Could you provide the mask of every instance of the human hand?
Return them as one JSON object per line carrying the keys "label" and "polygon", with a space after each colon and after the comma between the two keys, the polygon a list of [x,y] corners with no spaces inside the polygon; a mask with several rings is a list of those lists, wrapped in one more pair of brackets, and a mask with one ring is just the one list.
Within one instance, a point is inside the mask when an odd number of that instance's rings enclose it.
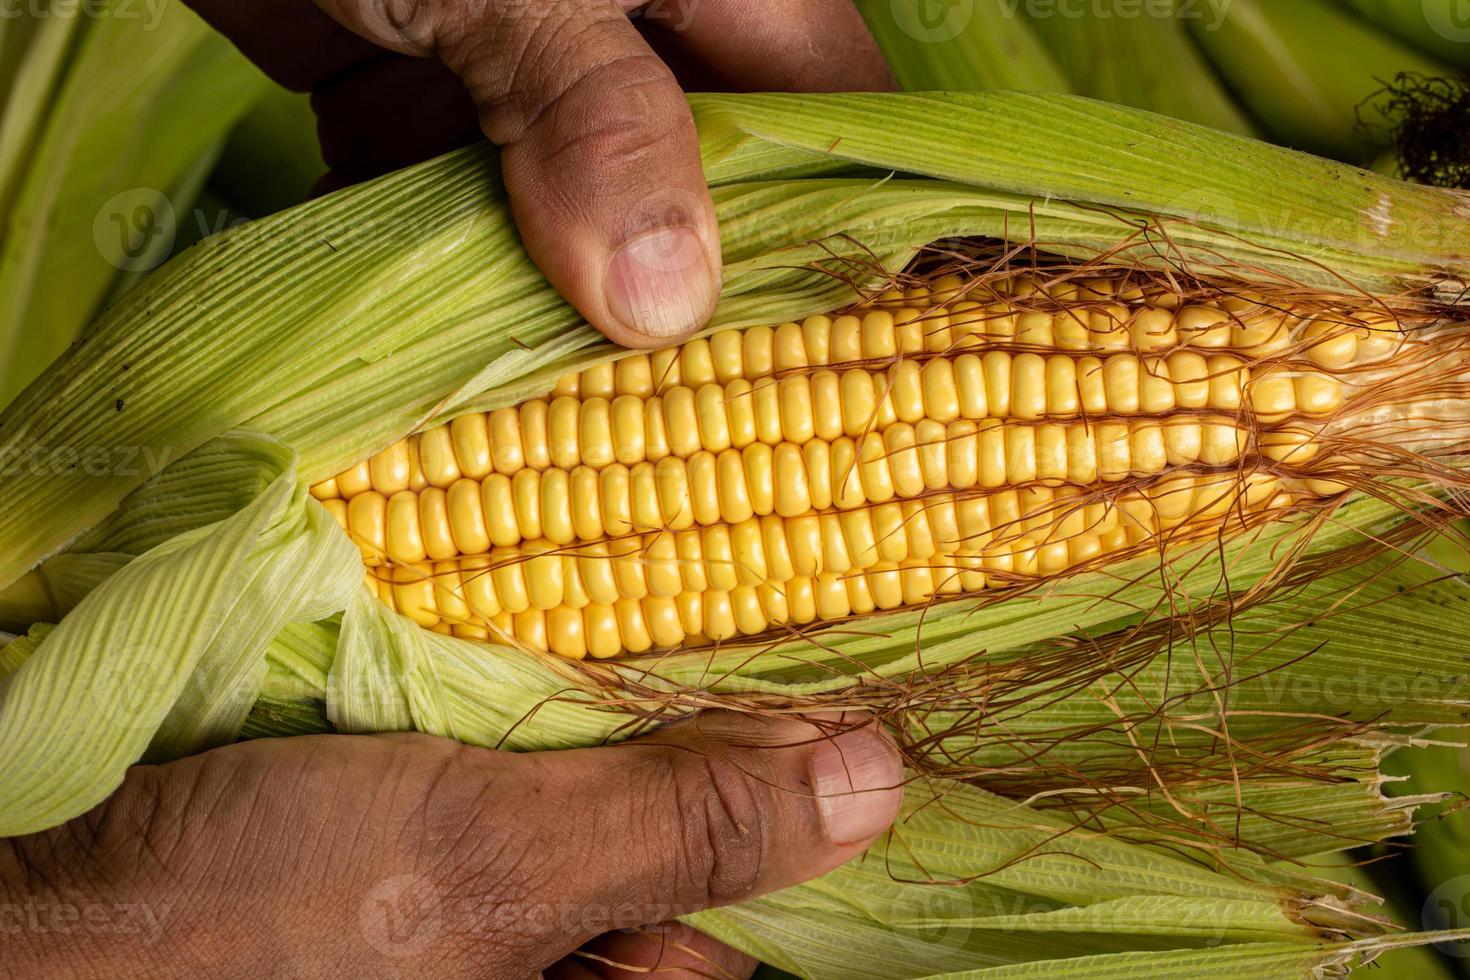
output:
{"label": "human hand", "polygon": [[324,736],[244,742],[162,766],[136,766],[110,800],[81,818],[46,833],[0,841],[0,961],[17,976],[248,976],[498,978],[627,978],[658,970],[669,978],[749,976],[754,962],[694,931],[623,931],[768,892],[821,874],[863,851],[894,819],[902,796],[899,754],[872,723],[826,737],[809,723],[710,712],[637,741],[605,748],[531,754],[492,752],[422,735]]}
{"label": "human hand", "polygon": [[502,148],[503,174],[515,218],[530,255],[549,280],[589,322],[626,347],[668,345],[703,325],[715,307],[721,276],[720,239],[700,163],[694,123],[680,86],[718,90],[832,91],[892,88],[893,78],[850,0],[366,0],[190,0],[191,4],[276,80],[297,91],[311,91],[333,185],[363,179],[475,141],[481,131]]}

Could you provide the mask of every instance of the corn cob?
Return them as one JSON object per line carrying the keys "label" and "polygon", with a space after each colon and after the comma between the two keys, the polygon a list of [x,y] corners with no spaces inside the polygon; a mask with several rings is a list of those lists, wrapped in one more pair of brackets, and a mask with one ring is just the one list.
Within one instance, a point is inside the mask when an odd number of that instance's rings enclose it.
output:
{"label": "corn cob", "polygon": [[385,602],[426,627],[473,640],[504,636],[576,659],[725,640],[1049,578],[1206,529],[1232,510],[1258,512],[1340,487],[1253,469],[1305,464],[1316,454],[1315,434],[1345,403],[1343,371],[1385,355],[1393,343],[1387,331],[1300,316],[1242,297],[1219,296],[1211,305],[1105,278],[1046,285],[1022,274],[996,282],[943,277],[924,287],[891,292],[857,313],[717,333],[653,353],[633,353],[561,379],[546,396],[486,413],[469,414],[409,437],[313,488],[313,493],[361,546],[370,584]]}

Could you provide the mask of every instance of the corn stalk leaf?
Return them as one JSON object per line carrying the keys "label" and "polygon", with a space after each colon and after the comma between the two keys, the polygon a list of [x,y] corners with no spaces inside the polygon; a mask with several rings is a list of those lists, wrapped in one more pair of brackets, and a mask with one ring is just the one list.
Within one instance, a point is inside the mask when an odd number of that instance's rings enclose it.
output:
{"label": "corn stalk leaf", "polygon": [[924,0],[857,0],[857,5],[903,91],[979,91],[995,89],[1059,92],[1073,91],[1070,83],[1010,0],[977,0],[973,2],[932,4]]}
{"label": "corn stalk leaf", "polygon": [[315,117],[307,96],[272,86],[238,122],[227,139],[211,178],[212,185],[253,218],[272,214],[304,202],[327,169],[318,140]]}
{"label": "corn stalk leaf", "polygon": [[1460,0],[1420,0],[1416,3],[1402,3],[1395,0],[1338,0],[1344,5],[1354,10],[1370,23],[1382,28],[1426,53],[1465,70],[1470,70],[1470,25]]}
{"label": "corn stalk leaf", "polygon": [[[12,96],[17,111],[7,113],[3,124],[17,129],[0,142],[0,202],[11,201],[0,214],[6,230],[0,252],[0,405],[8,402],[92,320],[121,271],[139,271],[168,253],[177,213],[190,202],[173,197],[187,188],[179,183],[209,155],[233,121],[263,89],[267,81],[232,46],[181,5],[169,5],[156,22],[107,8],[102,17],[46,18],[29,52],[38,62],[34,75],[28,66]],[[65,73],[48,86],[47,79],[62,67]]]}
{"label": "corn stalk leaf", "polygon": [[1210,17],[1189,22],[1195,38],[1228,84],[1276,140],[1286,145],[1358,163],[1370,163],[1387,141],[1389,120],[1369,100],[1401,72],[1415,72],[1431,78],[1452,74],[1449,68],[1365,24],[1327,0],[1294,0],[1290,4],[1257,0],[1205,0]]}
{"label": "corn stalk leaf", "polygon": [[1255,135],[1255,126],[1237,106],[1209,64],[1194,45],[1185,26],[1183,13],[1198,18],[1200,10],[1181,11],[1178,2],[1153,3],[1141,16],[1137,7],[1114,0],[1097,0],[1065,15],[1056,10],[1031,10],[1031,25],[1079,94],[1136,107],[1242,135]]}

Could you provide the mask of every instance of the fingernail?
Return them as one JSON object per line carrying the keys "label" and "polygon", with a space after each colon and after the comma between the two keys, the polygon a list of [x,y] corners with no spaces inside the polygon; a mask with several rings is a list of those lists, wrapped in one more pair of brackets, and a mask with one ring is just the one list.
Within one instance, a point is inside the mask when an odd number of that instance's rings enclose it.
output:
{"label": "fingernail", "polygon": [[896,747],[871,724],[814,743],[810,751],[811,775],[821,818],[829,840],[838,845],[848,845],[867,841],[885,830],[897,816],[902,797],[902,765]]}
{"label": "fingernail", "polygon": [[714,306],[717,288],[704,247],[693,229],[686,227],[668,227],[647,232],[625,243],[612,259],[606,275],[605,290],[611,314],[627,327],[654,338],[682,337],[700,327]]}

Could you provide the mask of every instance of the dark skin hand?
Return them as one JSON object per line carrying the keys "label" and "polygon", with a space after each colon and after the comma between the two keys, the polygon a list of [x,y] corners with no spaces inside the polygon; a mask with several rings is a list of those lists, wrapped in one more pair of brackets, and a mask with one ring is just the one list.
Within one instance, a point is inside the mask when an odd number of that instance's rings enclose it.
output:
{"label": "dark skin hand", "polygon": [[592,325],[626,347],[661,347],[698,329],[714,309],[721,278],[720,239],[683,90],[856,91],[892,88],[893,78],[850,0],[316,0],[190,0],[191,5],[282,85],[312,93],[332,187],[382,173],[485,137],[499,145],[512,209],[528,251],[543,273]]}
{"label": "dark skin hand", "polygon": [[899,754],[872,723],[833,734],[794,719],[763,720],[712,711],[640,741],[612,747],[532,754],[493,752],[422,735],[301,737],[236,744],[164,766],[136,766],[114,796],[90,813],[50,832],[0,841],[0,971],[23,977],[404,977],[547,978],[749,977],[754,961],[669,918],[768,892],[814,877],[859,854],[894,819],[901,799]]}
{"label": "dark skin hand", "polygon": [[[809,724],[712,713],[627,746],[529,755],[490,752],[424,736],[294,738],[233,745],[167,765],[135,767],[109,802],[53,831],[0,842],[0,970],[23,976],[428,977],[526,978],[749,977],[754,961],[669,919],[808,880],[857,855],[890,824],[901,800],[899,755],[872,724],[829,740]],[[696,330],[711,314],[720,288],[721,247],[684,89],[810,91],[890,89],[893,79],[848,0],[192,0],[192,6],[283,86],[312,93],[332,189],[486,138],[499,145],[511,206],[531,258],[588,321],[625,346],[664,346]]]}

